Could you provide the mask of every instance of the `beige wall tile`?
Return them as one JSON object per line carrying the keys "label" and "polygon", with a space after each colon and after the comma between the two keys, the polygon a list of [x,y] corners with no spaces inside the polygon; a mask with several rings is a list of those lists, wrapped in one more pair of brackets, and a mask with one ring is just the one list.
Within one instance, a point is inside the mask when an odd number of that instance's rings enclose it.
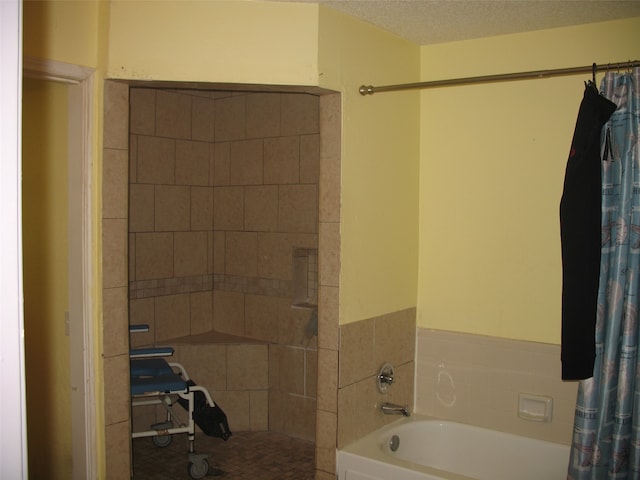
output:
{"label": "beige wall tile", "polygon": [[196,335],[202,333],[208,332],[213,330],[213,295],[212,291],[205,291],[203,292],[199,292],[191,293],[190,298],[190,335]]}
{"label": "beige wall tile", "polygon": [[319,242],[320,246],[319,251],[319,284],[326,286],[339,286],[340,258],[340,227],[339,223],[320,223],[319,228]]}
{"label": "beige wall tile", "polygon": [[298,136],[270,138],[264,140],[264,184],[295,184],[300,182],[300,140]]}
{"label": "beige wall tile", "polygon": [[230,148],[230,160],[229,179],[231,185],[259,185],[263,183],[263,139],[249,140],[236,142],[232,142]]}
{"label": "beige wall tile", "polygon": [[143,184],[134,184],[129,185],[130,204],[129,205],[129,232],[154,232],[154,210],[155,200],[154,193],[155,189],[153,185]]}
{"label": "beige wall tile", "polygon": [[269,349],[269,388],[298,395],[304,395],[305,380],[304,377],[304,350],[300,348],[296,348],[280,345],[271,345]]}
{"label": "beige wall tile", "polygon": [[127,223],[127,219],[104,219],[102,222],[103,265],[103,287],[107,288],[128,286],[128,250],[127,252],[128,244]]}
{"label": "beige wall tile", "polygon": [[130,478],[132,473],[130,447],[131,442],[130,421],[124,421],[116,424],[106,425],[105,430],[105,449],[107,453],[106,458],[106,478],[111,479],[123,479]]}
{"label": "beige wall tile", "polygon": [[289,135],[312,134],[319,132],[319,102],[318,97],[306,94],[282,94],[281,98],[282,120],[281,135]]}
{"label": "beige wall tile", "polygon": [[156,136],[185,139],[191,139],[191,96],[172,92],[164,90],[156,90]]}
{"label": "beige wall tile", "polygon": [[230,185],[230,142],[224,143],[216,143],[213,148],[214,166],[214,179],[212,184],[218,186]]}
{"label": "beige wall tile", "polygon": [[129,142],[128,136],[129,132],[129,86],[124,83],[109,81],[105,81],[104,86],[104,114],[103,137],[103,147],[126,150]]}
{"label": "beige wall tile", "polygon": [[229,292],[214,290],[213,310],[214,314],[213,319],[215,331],[241,336],[245,335],[244,314],[244,294],[235,292]]}
{"label": "beige wall tile", "polygon": [[124,354],[111,357],[103,358],[104,374],[104,383],[110,387],[104,391],[105,409],[105,424],[109,425],[129,420],[130,408],[129,356],[128,351]]}
{"label": "beige wall tile", "polygon": [[282,233],[264,234],[258,234],[258,276],[264,278],[277,278],[287,280],[291,279],[291,261],[292,255],[291,246],[287,241],[287,235]]}
{"label": "beige wall tile", "polygon": [[176,160],[175,183],[180,185],[203,186],[209,185],[209,173],[210,159],[209,144],[204,142],[184,141],[179,141],[176,141]]}
{"label": "beige wall tile", "polygon": [[250,391],[250,427],[251,431],[269,431],[268,416],[268,391],[264,390],[265,391]]}
{"label": "beige wall tile", "polygon": [[243,187],[214,187],[214,214],[213,221],[215,230],[243,230],[244,224],[244,191]]}
{"label": "beige wall tile", "polygon": [[268,186],[254,186],[246,187],[244,201],[245,209],[244,214],[244,229],[250,231],[276,231],[278,227],[278,187],[274,185]]}
{"label": "beige wall tile", "polygon": [[214,141],[214,100],[210,98],[196,97],[192,97],[192,139],[208,142]]}
{"label": "beige wall tile", "polygon": [[339,384],[341,388],[361,380],[377,373],[378,366],[374,364],[374,323],[373,319],[368,319],[340,326]]}
{"label": "beige wall tile", "polygon": [[175,141],[171,139],[147,136],[138,136],[137,165],[136,164],[137,178],[138,183],[167,184],[175,184]]}
{"label": "beige wall tile", "polygon": [[338,395],[338,448],[341,448],[390,422],[397,420],[397,417],[384,415],[381,410],[382,397],[377,391],[375,384],[375,377],[371,376],[363,380],[340,389]]}
{"label": "beige wall tile", "polygon": [[174,276],[178,277],[182,276],[201,275],[206,275],[207,271],[207,232],[174,232],[174,252],[173,256],[174,262]]}
{"label": "beige wall tile", "polygon": [[286,400],[289,407],[288,414],[284,419],[284,433],[290,436],[303,439],[309,441],[315,441],[315,435],[316,409],[316,403],[315,399],[289,394]]}
{"label": "beige wall tile", "polygon": [[[214,274],[214,257],[215,253],[214,248],[214,231],[207,231],[207,242],[208,240],[207,250],[208,254],[207,271],[208,274]],[[212,278],[213,281],[213,277]]]}
{"label": "beige wall tile", "polygon": [[190,301],[189,294],[181,294],[177,295],[172,295],[155,297],[155,307],[156,341],[163,341],[189,335],[189,317]]}
{"label": "beige wall tile", "polygon": [[213,272],[217,274],[224,274],[225,270],[226,232],[222,231],[213,231]]}
{"label": "beige wall tile", "polygon": [[138,141],[138,137],[135,135],[130,135],[129,148],[129,182],[133,183],[137,182],[137,161]]}
{"label": "beige wall tile", "polygon": [[130,88],[130,131],[132,134],[155,135],[155,89],[139,88]]}
{"label": "beige wall tile", "polygon": [[337,416],[338,420],[337,427],[337,448],[340,449],[352,442],[357,438],[357,420],[358,410],[356,384],[354,383],[338,390],[338,405]]}
{"label": "beige wall tile", "polygon": [[226,345],[208,344],[176,344],[175,359],[184,366],[187,371],[197,384],[206,387],[210,392],[226,389],[227,378]]}
{"label": "beige wall tile", "polygon": [[329,412],[319,409],[317,410],[317,419],[316,423],[317,427],[316,446],[318,447],[332,449],[335,451],[337,432],[337,414],[334,412]]}
{"label": "beige wall tile", "polygon": [[274,93],[257,93],[246,96],[246,130],[247,138],[257,138],[274,137],[280,135],[280,94]]}
{"label": "beige wall tile", "polygon": [[177,186],[155,185],[155,202],[154,213],[155,231],[186,231],[190,229],[190,188],[187,186]]}
{"label": "beige wall tile", "polygon": [[104,149],[103,154],[103,218],[126,218],[128,206],[128,194],[127,196],[129,171],[128,170],[128,154],[127,150]]}
{"label": "beige wall tile", "polygon": [[300,136],[300,183],[313,183],[317,184],[319,181],[319,168],[320,156],[319,147],[320,137],[316,133],[315,135],[306,135]]}
{"label": "beige wall tile", "polygon": [[377,429],[398,419],[394,416],[384,415],[381,410],[381,404],[385,400],[384,396],[378,393],[376,383],[375,376],[371,376],[361,381],[356,383],[356,403],[358,407],[356,438],[360,438]]}
{"label": "beige wall tile", "polygon": [[279,299],[271,296],[261,295],[253,295],[247,294],[245,297],[245,334],[249,337],[273,343],[278,342],[278,321]]}
{"label": "beige wall tile", "polygon": [[191,218],[191,230],[213,230],[213,187],[191,187],[190,192],[190,196],[191,202],[190,206]]}
{"label": "beige wall tile", "polygon": [[341,173],[340,171],[341,165],[339,157],[324,157],[320,163],[319,209],[319,220],[322,222],[339,222],[341,217]]}
{"label": "beige wall tile", "polygon": [[318,331],[318,344],[320,348],[338,350],[338,339],[339,291],[338,287],[321,286],[319,288],[319,299],[318,320],[319,324]]}
{"label": "beige wall tile", "polygon": [[128,289],[125,287],[109,288],[103,290],[103,352],[104,356],[125,355],[129,353],[129,329],[128,312]]}
{"label": "beige wall tile", "polygon": [[342,128],[341,115],[341,95],[339,94],[321,96],[319,100],[320,130],[320,156],[322,159],[329,158],[341,158],[341,132]]}
{"label": "beige wall tile", "polygon": [[338,352],[334,350],[329,350],[321,348],[318,351],[318,368],[317,396],[318,408],[327,411],[337,413],[338,409],[337,400],[338,402]]}
{"label": "beige wall tile", "polygon": [[318,195],[317,186],[313,185],[283,185],[279,186],[278,207],[279,231],[307,233],[318,233]]}
{"label": "beige wall tile", "polygon": [[316,398],[317,392],[318,357],[318,350],[311,350],[307,349],[305,352],[305,391],[304,395],[312,398]]}
{"label": "beige wall tile", "polygon": [[236,140],[241,140],[246,138],[246,96],[241,95],[215,99],[215,138],[216,142]]}
{"label": "beige wall tile", "polygon": [[290,407],[287,403],[287,394],[278,390],[270,389],[269,392],[269,429],[273,432],[284,432],[284,424],[287,413]]}
{"label": "beige wall tile", "polygon": [[226,244],[225,251],[226,255],[225,264],[225,273],[229,275],[235,275],[249,277],[255,277],[257,274],[257,244],[258,238],[256,232],[226,232]]}
{"label": "beige wall tile", "polygon": [[269,386],[269,349],[267,345],[227,345],[227,388],[230,390],[266,390]]}
{"label": "beige wall tile", "polygon": [[374,319],[375,340],[374,341],[374,362],[378,365],[388,362],[395,366],[413,361],[415,354],[416,322],[416,312],[414,308],[404,310],[380,316]]}
{"label": "beige wall tile", "polygon": [[136,279],[141,280],[157,278],[167,278],[173,276],[173,233],[140,233],[136,235]]}

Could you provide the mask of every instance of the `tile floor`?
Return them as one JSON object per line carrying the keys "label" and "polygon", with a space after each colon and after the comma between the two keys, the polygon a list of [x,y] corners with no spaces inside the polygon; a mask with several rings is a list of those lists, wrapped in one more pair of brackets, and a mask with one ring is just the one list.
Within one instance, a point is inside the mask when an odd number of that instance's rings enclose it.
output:
{"label": "tile floor", "polygon": [[[201,433],[196,435],[195,448],[198,453],[209,453],[210,470],[206,478],[220,478],[231,480],[309,480],[315,479],[314,454],[315,448],[313,443],[273,432],[236,432],[225,442],[219,438],[209,437]],[[132,440],[134,480],[166,480],[189,479],[187,454],[188,448],[187,435],[176,435],[169,446],[161,448],[155,446],[150,438],[141,438]]]}

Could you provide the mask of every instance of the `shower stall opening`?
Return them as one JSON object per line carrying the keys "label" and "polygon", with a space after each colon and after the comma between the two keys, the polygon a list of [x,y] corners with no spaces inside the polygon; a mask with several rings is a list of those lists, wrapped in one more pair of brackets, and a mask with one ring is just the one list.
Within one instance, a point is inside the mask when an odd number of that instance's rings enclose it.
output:
{"label": "shower stall opening", "polygon": [[[127,165],[125,190],[128,200],[125,211],[126,310],[129,324],[147,324],[149,332],[130,334],[128,347],[171,345],[176,350],[172,359],[183,364],[196,383],[207,388],[218,405],[225,411],[233,435],[227,442],[248,442],[252,434],[265,444],[265,435],[275,434],[273,444],[304,445],[310,480],[315,474],[318,361],[318,305],[322,283],[319,276],[323,248],[319,248],[321,188],[339,190],[339,178],[326,177],[321,186],[321,130],[335,127],[321,121],[321,105],[336,104],[325,91],[275,91],[273,87],[244,89],[227,85],[221,89],[194,89],[190,86],[163,84],[161,89],[151,85],[127,85],[128,107],[127,157],[121,152],[113,152]],[[126,423],[136,432],[163,419],[163,413],[152,406],[133,409]],[[215,450],[223,448],[221,438],[199,443],[199,436],[195,448],[202,451],[213,441],[216,447],[209,451],[211,465],[224,469]],[[146,478],[135,471],[157,463],[142,461],[138,446],[133,445],[133,478]],[[108,430],[119,422],[108,424],[114,407],[104,398]],[[105,148],[105,183],[109,181],[109,157]],[[107,239],[104,254],[105,270],[111,261]],[[105,397],[110,396],[109,375],[105,374]],[[122,90],[123,85],[107,81],[106,98],[110,86]],[[177,462],[184,468],[184,449],[180,449]],[[151,455],[168,459],[168,450]],[[115,362],[105,358],[105,372]],[[111,327],[105,314],[105,332]],[[105,196],[106,211],[111,200]]]}

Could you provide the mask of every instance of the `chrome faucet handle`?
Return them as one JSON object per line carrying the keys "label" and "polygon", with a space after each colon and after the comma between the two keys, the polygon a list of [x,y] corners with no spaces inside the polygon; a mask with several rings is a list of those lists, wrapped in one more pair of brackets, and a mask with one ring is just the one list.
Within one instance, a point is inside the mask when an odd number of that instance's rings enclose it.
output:
{"label": "chrome faucet handle", "polygon": [[376,378],[378,391],[383,394],[387,392],[392,383],[394,382],[395,376],[394,368],[389,362],[383,364]]}

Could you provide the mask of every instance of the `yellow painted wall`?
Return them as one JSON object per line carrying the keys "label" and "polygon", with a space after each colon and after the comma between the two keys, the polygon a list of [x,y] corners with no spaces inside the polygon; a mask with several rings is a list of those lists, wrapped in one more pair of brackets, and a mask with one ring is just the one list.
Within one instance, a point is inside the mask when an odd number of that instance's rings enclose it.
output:
{"label": "yellow painted wall", "polygon": [[108,3],[101,1],[29,0],[23,4],[25,30],[23,50],[25,56],[47,59],[92,67],[96,67],[99,41],[98,28],[99,19],[98,10]]}
{"label": "yellow painted wall", "polygon": [[269,2],[239,1],[126,1],[114,0],[111,5],[110,45],[108,77],[142,80],[187,81],[309,85],[317,85],[317,5]]}
{"label": "yellow painted wall", "polygon": [[[51,60],[89,67],[95,69],[93,81],[93,93],[92,137],[89,149],[93,165],[92,189],[93,217],[93,249],[91,253],[93,273],[92,286],[94,345],[96,371],[94,372],[96,400],[96,448],[99,478],[104,478],[105,465],[104,452],[104,422],[102,402],[103,394],[102,360],[101,351],[102,347],[101,264],[101,208],[103,83],[107,60],[109,15],[110,2],[106,0],[93,0],[71,1],[54,0],[38,1],[30,0],[23,3],[23,56],[39,59]],[[31,128],[32,119],[27,119],[25,128]],[[52,336],[49,343],[56,345],[57,340]],[[66,416],[62,420],[70,423],[70,417]],[[60,382],[66,381],[68,386],[68,381],[61,377]]]}
{"label": "yellow painted wall", "polygon": [[[418,325],[423,327],[559,344],[561,315],[561,266],[558,210],[567,158],[579,105],[589,74],[575,76],[495,84],[452,87],[424,90],[421,95],[420,234],[418,306]],[[421,47],[421,80],[429,80],[568,67],[640,59],[640,18]]]}
{"label": "yellow painted wall", "polygon": [[68,309],[67,264],[67,86],[50,82],[25,79],[23,88],[23,230],[26,391],[27,397],[27,434],[30,478],[44,478],[65,479],[71,477],[71,426],[69,352],[69,337],[65,335],[65,313]]}
{"label": "yellow painted wall", "polygon": [[361,96],[358,91],[359,85],[413,82],[419,78],[419,47],[357,20],[322,6],[319,21],[319,72],[320,86],[342,92],[342,212],[341,235],[340,323],[344,324],[416,306],[417,271],[419,120],[419,92],[407,92],[391,95]]}

